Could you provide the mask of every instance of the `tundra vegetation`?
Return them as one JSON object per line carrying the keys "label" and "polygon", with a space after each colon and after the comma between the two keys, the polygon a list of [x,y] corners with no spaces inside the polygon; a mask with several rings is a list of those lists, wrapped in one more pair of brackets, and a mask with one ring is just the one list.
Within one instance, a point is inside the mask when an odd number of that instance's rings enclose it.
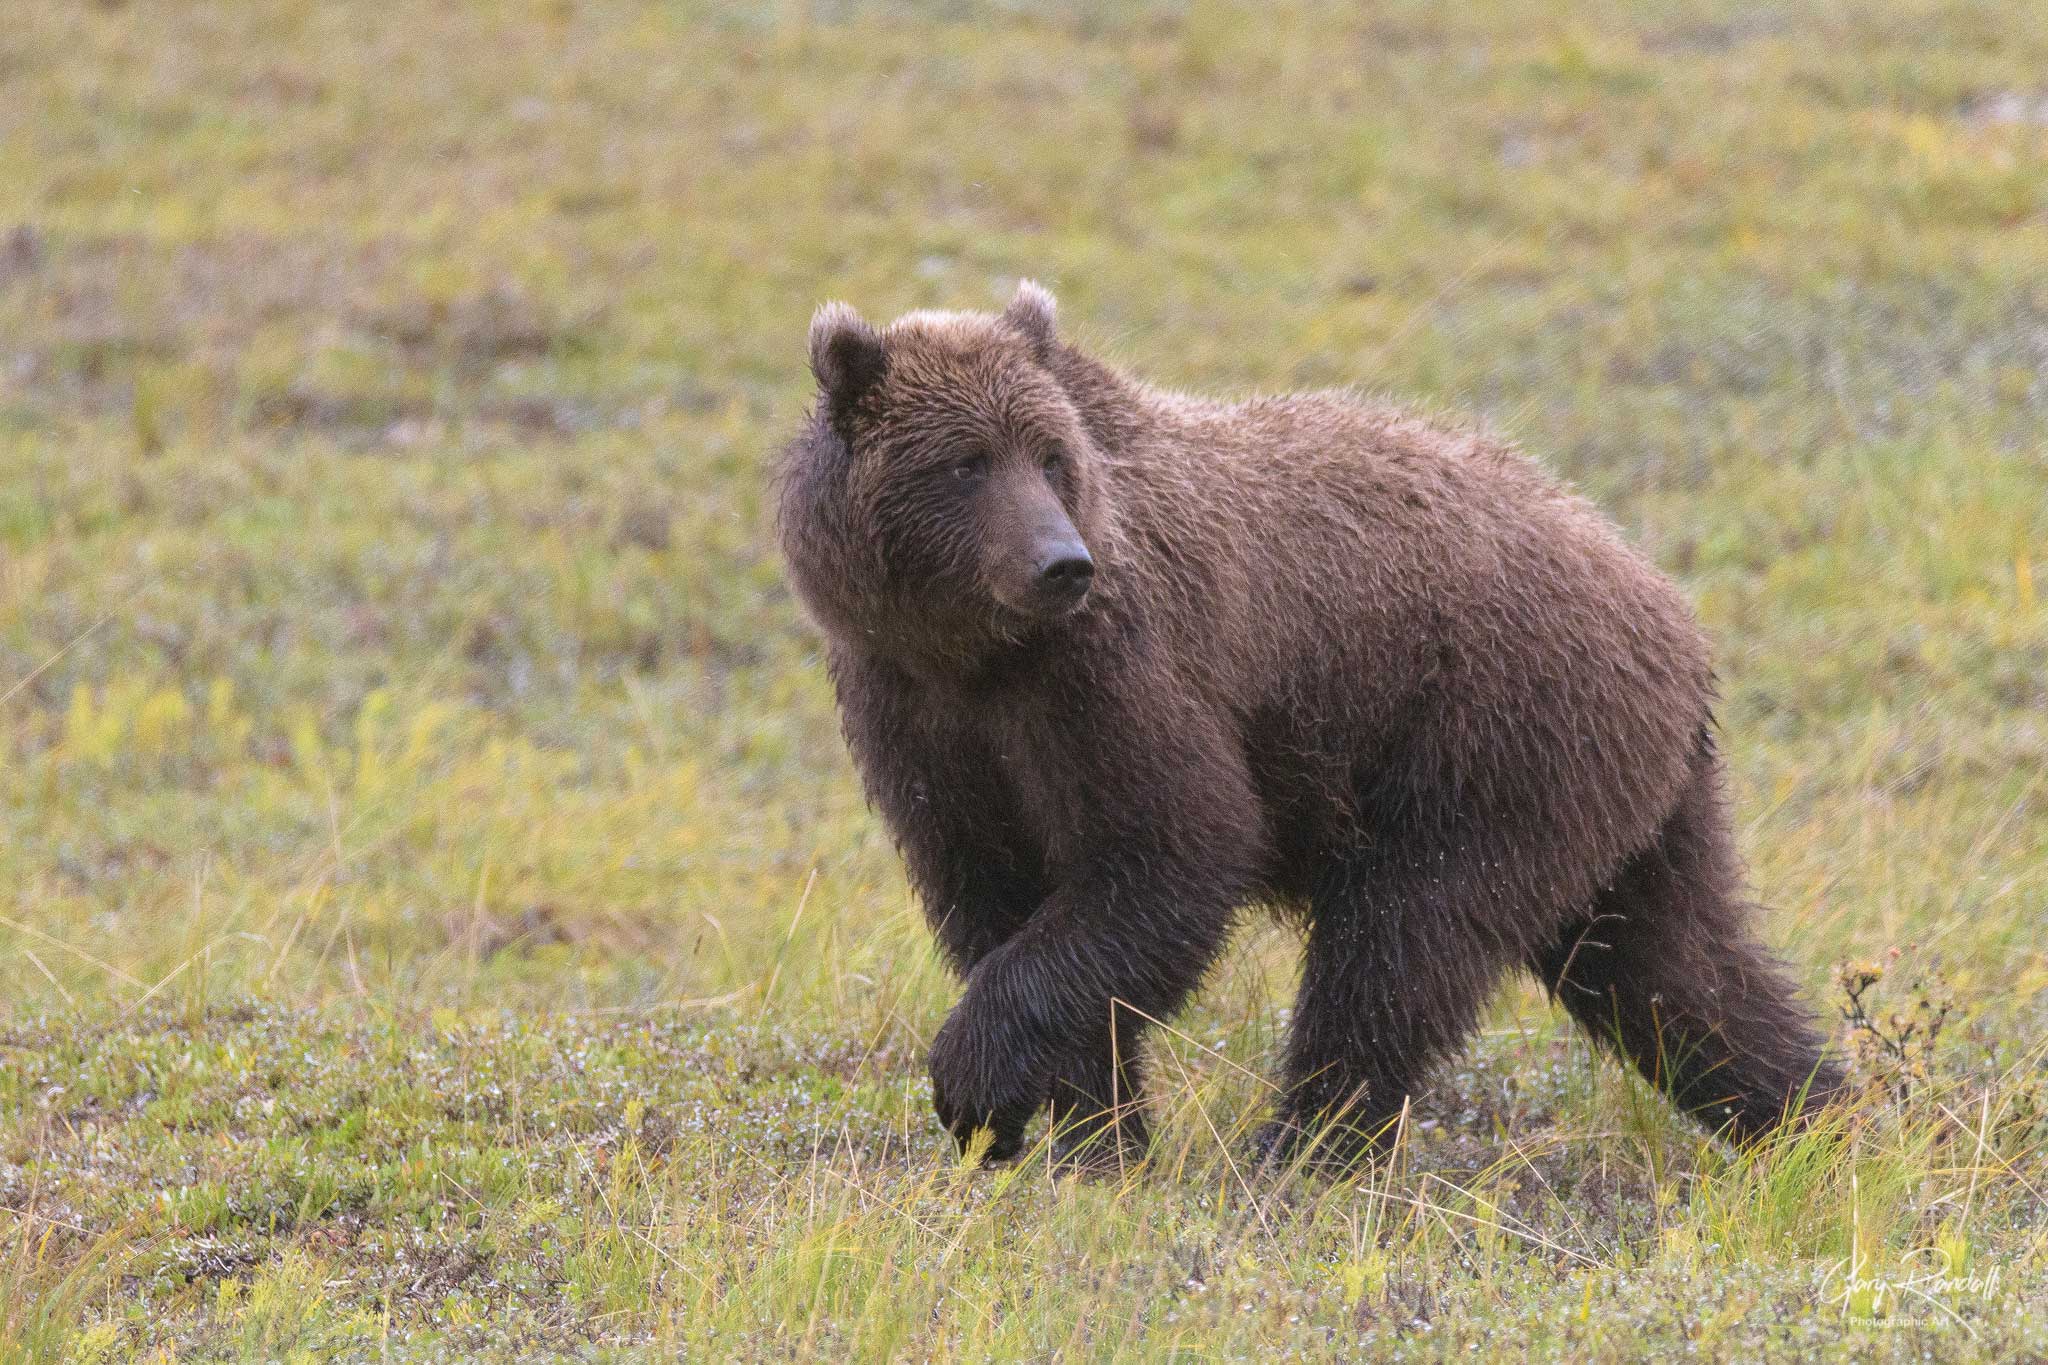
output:
{"label": "tundra vegetation", "polygon": [[[2022,1359],[2048,1350],[2048,154],[2048,22],[1995,0],[1389,5],[1144,3],[635,5],[606,0],[464,6],[114,4],[16,5],[0,32],[0,1359],[116,1360],[1173,1357]],[[822,669],[773,556],[764,470],[810,393],[802,340],[813,305],[997,307],[1024,273],[1053,285],[1083,340],[1165,383],[1226,393],[1352,384],[1483,417],[1587,492],[1694,595],[1718,651],[1723,742],[1762,927],[1828,1014],[1860,1098],[1844,1121],[1749,1154],[1718,1147],[1584,1041],[1532,985],[1497,998],[1476,1048],[1418,1097],[1392,1159],[1346,1179],[1246,1168],[1298,951],[1281,929],[1251,929],[1161,1045],[1152,1161],[1124,1179],[1051,1179],[1040,1147],[1001,1171],[968,1170],[932,1119],[921,1053],[956,994],[845,758]]]}

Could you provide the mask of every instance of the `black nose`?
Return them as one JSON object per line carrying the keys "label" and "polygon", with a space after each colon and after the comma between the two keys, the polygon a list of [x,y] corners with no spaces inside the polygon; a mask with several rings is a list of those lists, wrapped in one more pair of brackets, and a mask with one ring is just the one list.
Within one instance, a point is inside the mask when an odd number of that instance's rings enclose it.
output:
{"label": "black nose", "polygon": [[1045,588],[1068,592],[1074,592],[1085,588],[1091,582],[1093,574],[1093,561],[1084,550],[1075,549],[1056,553],[1040,564],[1038,575],[1040,584]]}

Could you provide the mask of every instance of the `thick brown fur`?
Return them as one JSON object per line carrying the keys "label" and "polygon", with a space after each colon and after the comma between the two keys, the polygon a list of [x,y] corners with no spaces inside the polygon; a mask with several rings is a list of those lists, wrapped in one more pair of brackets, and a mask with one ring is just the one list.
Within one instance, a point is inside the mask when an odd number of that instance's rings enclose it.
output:
{"label": "thick brown fur", "polygon": [[[1215,958],[1242,906],[1278,906],[1306,924],[1307,961],[1286,1058],[1286,1097],[1267,1149],[1366,1152],[1437,1058],[1459,1046],[1504,970],[1531,969],[1580,1022],[1710,1127],[1750,1139],[1826,1096],[1839,1083],[1808,1017],[1748,926],[1712,733],[1709,650],[1683,596],[1593,508],[1500,440],[1338,392],[1224,403],[1163,392],[1108,368],[1058,337],[1050,297],[1027,283],[1004,314],[915,313],[878,332],[839,304],[820,310],[811,338],[820,402],[783,459],[778,525],[794,588],[823,630],[849,747],[966,992],[931,1050],[935,1105],[956,1137],[992,1125],[996,1158],[1016,1152],[1030,1118],[1050,1103],[1067,1152],[1135,1152],[1145,1141],[1138,1066],[1146,1026],[1179,1008]],[[1079,605],[1030,596],[1076,535],[1094,569]]]}

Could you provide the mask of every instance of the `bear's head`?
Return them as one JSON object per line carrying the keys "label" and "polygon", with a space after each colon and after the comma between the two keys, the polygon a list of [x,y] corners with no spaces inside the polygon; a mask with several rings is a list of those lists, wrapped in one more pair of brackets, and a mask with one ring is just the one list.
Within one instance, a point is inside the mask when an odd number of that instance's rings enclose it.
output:
{"label": "bear's head", "polygon": [[793,584],[810,613],[829,633],[921,661],[969,666],[987,658],[991,647],[1042,636],[1086,610],[1099,567],[1090,547],[1101,517],[1100,456],[1068,392],[1053,372],[1061,351],[1051,294],[1026,280],[1002,314],[916,312],[878,331],[844,304],[826,304],[813,318],[808,346],[819,395],[803,431],[784,453],[778,525]]}

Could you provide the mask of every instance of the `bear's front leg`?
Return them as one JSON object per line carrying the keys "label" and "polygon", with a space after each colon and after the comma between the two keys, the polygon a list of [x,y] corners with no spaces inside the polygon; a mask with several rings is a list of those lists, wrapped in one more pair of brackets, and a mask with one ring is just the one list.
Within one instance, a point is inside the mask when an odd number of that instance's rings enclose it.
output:
{"label": "bear's front leg", "polygon": [[950,965],[964,976],[1030,918],[1051,891],[1039,850],[1025,836],[1018,806],[981,734],[941,707],[933,707],[911,679],[881,659],[842,648],[834,649],[830,667],[840,702],[843,728],[865,790],[886,821],[926,915]]}
{"label": "bear's front leg", "polygon": [[1150,1142],[1142,1107],[1141,1053],[1145,1021],[1128,1009],[1112,1003],[1116,1021],[1106,1046],[1082,1039],[1085,1029],[1069,1033],[1069,1047],[1060,1047],[1053,1021],[1032,1019],[1028,1006],[996,1009],[980,1004],[969,1010],[964,999],[934,1040],[929,1063],[936,1113],[965,1153],[979,1128],[988,1127],[993,1135],[984,1159],[1005,1162],[1021,1151],[1025,1129],[1043,1105],[1052,1106],[1054,1164],[1066,1169],[1120,1170],[1142,1158]]}
{"label": "bear's front leg", "polygon": [[1032,1019],[1029,1011],[980,1004],[970,1010],[974,982],[982,977],[978,967],[965,997],[934,1038],[928,1061],[935,1113],[965,1154],[979,1129],[990,1128],[993,1137],[982,1159],[1007,1162],[1021,1150],[1026,1126],[1049,1098],[1056,1054],[1047,1021]]}
{"label": "bear's front leg", "polygon": [[1146,1022],[1127,1009],[1117,1008],[1110,1056],[1093,1054],[1073,1059],[1053,1080],[1051,1107],[1052,1162],[1063,1171],[1120,1174],[1143,1159],[1149,1148],[1149,1130],[1143,1100],[1143,1050]]}
{"label": "bear's front leg", "polygon": [[1052,1103],[1066,1136],[1061,1149],[1084,1160],[1101,1153],[1103,1136],[1143,1141],[1134,1088],[1144,1025],[1174,1013],[1198,983],[1226,939],[1231,916],[1252,883],[1262,831],[1251,783],[1227,731],[1175,691],[1164,696],[1096,695],[1064,713],[1065,729],[1046,738],[1038,776],[1064,805],[1073,842],[1056,851],[1064,876],[1024,926],[975,966],[958,1005],[933,1044],[930,1068],[938,1117],[966,1150],[980,1126],[992,1128],[991,1159],[1014,1157],[1037,1110]]}

